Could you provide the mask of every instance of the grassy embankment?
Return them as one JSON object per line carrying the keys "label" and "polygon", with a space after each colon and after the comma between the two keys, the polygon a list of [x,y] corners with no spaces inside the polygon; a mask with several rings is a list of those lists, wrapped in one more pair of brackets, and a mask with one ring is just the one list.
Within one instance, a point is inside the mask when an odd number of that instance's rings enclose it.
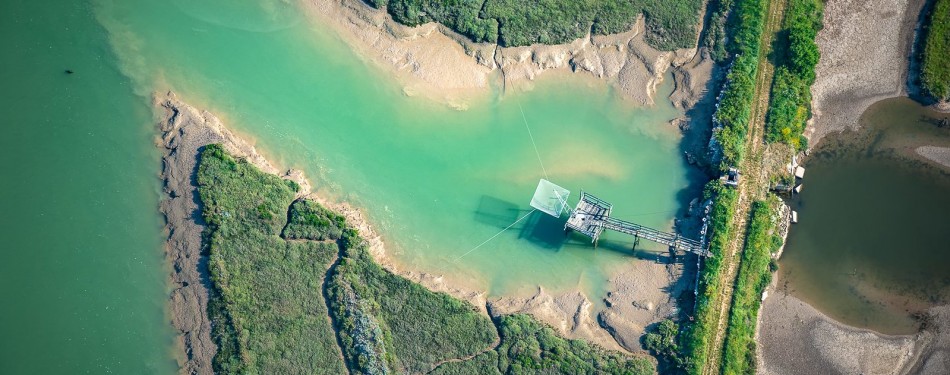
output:
{"label": "grassy embankment", "polygon": [[[742,157],[751,112],[766,5],[765,0],[721,0],[714,16],[727,19],[723,33],[727,30],[732,37],[721,53],[734,57],[714,118],[716,125],[713,136],[721,148],[719,170],[738,164]],[[684,330],[682,337],[683,357],[673,358],[672,362],[681,366],[689,373],[700,373],[706,358],[707,347],[720,317],[720,311],[711,302],[721,293],[725,251],[733,232],[733,222],[739,197],[736,190],[724,187],[717,179],[706,185],[706,197],[714,200],[710,218],[710,231],[709,248],[713,256],[705,260],[700,277],[694,322]],[[711,45],[723,45],[719,36],[713,35]]]}
{"label": "grassy embankment", "polygon": [[[755,354],[753,337],[761,293],[771,277],[771,251],[774,246],[772,214],[766,205],[758,202],[749,207],[749,201],[764,197],[766,176],[760,170],[768,111],[774,110],[769,88],[774,81],[771,72],[776,60],[783,61],[776,54],[787,52],[791,59],[790,67],[812,73],[803,79],[805,91],[814,77],[813,69],[818,57],[806,55],[813,43],[818,23],[802,24],[820,17],[820,8],[809,8],[810,0],[793,0],[791,14],[783,21],[784,4],[771,4],[762,0],[723,0],[714,14],[712,29],[705,43],[713,49],[714,55],[734,56],[714,119],[719,127],[714,132],[715,139],[721,147],[719,170],[738,165],[745,173],[738,189],[727,188],[712,180],[707,187],[707,195],[715,198],[711,214],[712,234],[709,247],[715,256],[705,262],[702,271],[694,321],[680,336],[679,346],[684,348],[685,357],[671,359],[688,373],[699,374],[705,372],[742,373],[755,372]],[[721,47],[723,31],[716,31],[716,18],[729,13],[725,28],[733,38],[725,47]],[[790,47],[782,48],[783,39],[779,24],[788,28],[790,40],[794,41]],[[773,49],[772,54],[762,55]]]}
{"label": "grassy embankment", "polygon": [[950,0],[935,0],[927,25],[926,38],[924,44],[921,71],[921,83],[924,90],[935,99],[945,101],[950,101]]}
{"label": "grassy embankment", "polygon": [[778,199],[773,197],[772,202],[758,201],[753,204],[750,222],[747,231],[742,259],[735,284],[726,337],[723,351],[722,370],[723,374],[739,374],[754,373],[756,368],[755,331],[762,294],[771,280],[772,273],[776,268],[776,264],[772,262],[772,255],[781,246],[782,240],[776,233]]}
{"label": "grassy embankment", "polygon": [[412,26],[430,22],[438,22],[477,42],[493,42],[506,47],[530,45],[535,43],[548,44],[566,43],[585,36],[589,32],[598,35],[611,34],[630,30],[640,13],[644,14],[647,32],[646,41],[657,49],[666,50],[693,47],[700,15],[702,0],[687,0],[670,2],[639,0],[543,0],[539,1],[529,0],[366,0],[375,8],[384,8],[398,22]]}
{"label": "grassy embankment", "polygon": [[734,58],[726,79],[725,87],[720,96],[717,110],[714,115],[715,128],[712,135],[721,148],[721,153],[718,157],[720,170],[737,165],[743,156],[745,140],[751,116],[754,91],[760,51],[760,44],[767,1],[761,0],[721,0],[719,13],[730,13],[726,26],[731,38],[725,49],[726,53]]}
{"label": "grassy embankment", "polygon": [[578,341],[559,338],[554,330],[526,315],[503,316],[493,322],[473,306],[442,293],[435,293],[381,268],[371,259],[356,231],[347,227],[343,218],[311,201],[294,199],[296,184],[259,171],[245,161],[233,159],[217,145],[208,145],[202,153],[198,173],[199,193],[207,226],[205,236],[214,293],[208,312],[219,348],[213,362],[217,373],[342,373],[346,367],[355,372],[373,374],[434,371],[445,374],[478,373],[609,373],[652,374],[654,365],[646,358],[627,356]]}
{"label": "grassy embankment", "polygon": [[699,293],[697,297],[694,321],[683,333],[682,340],[685,357],[672,360],[690,373],[701,373],[701,367],[706,361],[705,355],[712,333],[716,329],[719,316],[719,311],[712,302],[719,294],[723,286],[721,274],[724,269],[724,258],[720,255],[725,253],[725,249],[732,235],[732,230],[738,198],[737,190],[723,186],[719,181],[715,180],[707,184],[706,191],[707,197],[715,199],[710,215],[710,226],[711,236],[709,240],[709,249],[715,255],[705,260],[699,282]]}
{"label": "grassy embankment", "polygon": [[784,142],[798,150],[807,149],[807,139],[802,135],[807,121],[811,116],[810,104],[811,100],[810,86],[815,82],[815,68],[818,62],[820,53],[815,39],[822,26],[822,3],[817,0],[788,0],[788,4],[782,30],[776,44],[776,52],[779,56],[780,65],[776,69],[771,91],[771,100],[766,123],[766,140],[770,142]]}

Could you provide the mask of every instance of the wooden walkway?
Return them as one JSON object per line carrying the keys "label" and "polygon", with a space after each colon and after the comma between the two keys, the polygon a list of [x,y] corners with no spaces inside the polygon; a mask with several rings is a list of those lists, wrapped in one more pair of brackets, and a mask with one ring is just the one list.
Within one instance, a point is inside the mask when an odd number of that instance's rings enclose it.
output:
{"label": "wooden walkway", "polygon": [[640,238],[666,245],[673,251],[686,251],[702,256],[709,256],[708,249],[699,241],[682,237],[677,234],[668,233],[609,216],[613,206],[605,201],[581,191],[581,198],[565,225],[565,229],[573,229],[591,238],[595,244],[602,232],[606,229],[631,235]]}

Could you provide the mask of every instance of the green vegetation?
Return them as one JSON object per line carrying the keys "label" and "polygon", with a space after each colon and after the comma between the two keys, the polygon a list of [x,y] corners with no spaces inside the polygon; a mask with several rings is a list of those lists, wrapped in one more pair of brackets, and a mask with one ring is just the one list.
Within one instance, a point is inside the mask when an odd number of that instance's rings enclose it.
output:
{"label": "green vegetation", "polygon": [[722,270],[722,255],[729,240],[732,235],[732,228],[738,197],[737,190],[723,186],[717,179],[708,183],[706,187],[706,198],[713,198],[714,201],[710,215],[710,225],[711,236],[709,242],[709,248],[714,256],[706,258],[700,278],[699,291],[696,303],[696,312],[695,321],[684,333],[683,347],[686,355],[682,363],[689,374],[700,374],[702,366],[705,362],[706,348],[709,344],[710,336],[715,330],[719,311],[709,304],[720,292],[720,274]]}
{"label": "green vegetation", "polygon": [[645,357],[632,357],[600,348],[579,340],[569,340],[559,337],[552,328],[524,314],[517,314],[499,317],[496,322],[501,340],[496,350],[485,352],[471,359],[464,361],[447,363],[437,368],[433,373],[438,374],[628,374],[633,375],[654,373],[653,363]]}
{"label": "green vegetation", "polygon": [[727,26],[732,37],[726,49],[728,54],[735,57],[726,78],[727,83],[720,97],[717,110],[713,117],[718,127],[714,130],[714,137],[721,147],[720,169],[724,170],[730,166],[737,165],[743,155],[745,139],[751,114],[760,49],[760,41],[767,2],[763,0],[735,0],[731,12]]}
{"label": "green vegetation", "polygon": [[778,249],[782,240],[775,232],[776,227],[773,212],[768,203],[758,200],[753,205],[743,253],[735,285],[723,353],[723,374],[742,374],[755,372],[756,362],[755,342],[754,337],[758,311],[761,303],[761,295],[771,280],[771,267],[772,253]]}
{"label": "green vegetation", "polygon": [[666,319],[658,324],[653,331],[647,333],[644,338],[644,348],[651,352],[654,356],[663,360],[676,368],[681,367],[683,363],[683,357],[681,356],[679,342],[679,325],[670,319]]}
{"label": "green vegetation", "polygon": [[341,216],[334,213],[314,202],[306,200],[294,201],[290,209],[290,217],[283,231],[283,237],[289,239],[303,239],[320,241],[327,240],[339,240],[344,232],[340,229],[345,227],[345,219]]}
{"label": "green vegetation", "polygon": [[822,3],[818,0],[788,0],[783,29],[779,34],[776,51],[785,51],[778,56],[781,63],[777,68],[771,90],[771,101],[766,122],[766,139],[770,142],[784,142],[798,149],[807,148],[807,142],[802,135],[807,121],[810,117],[810,104],[811,100],[810,87],[815,81],[815,68],[818,62],[820,53],[815,39],[822,26]]}
{"label": "green vegetation", "polygon": [[923,51],[923,59],[921,69],[921,85],[928,94],[939,100],[950,101],[950,0],[935,0],[930,15]]}
{"label": "green vegetation", "polygon": [[[327,286],[332,312],[339,327],[344,351],[353,369],[366,373],[376,373],[380,365],[390,371],[416,373],[427,372],[441,361],[475,355],[490,349],[498,336],[491,321],[472,306],[442,293],[435,293],[406,279],[388,272],[373,261],[354,231],[348,230],[344,237],[343,256],[335,268]],[[379,346],[366,345],[378,339],[383,339]]]}
{"label": "green vegetation", "polygon": [[302,371],[316,373],[338,373],[344,371],[344,364],[337,348],[321,290],[323,276],[337,250],[335,242],[287,241],[279,236],[286,220],[286,210],[294,198],[295,186],[275,176],[263,173],[244,161],[236,161],[225,153],[219,145],[208,145],[202,153],[197,177],[204,218],[207,224],[205,239],[214,294],[209,307],[213,330],[212,335],[219,347],[213,363],[217,373],[297,373]]}
{"label": "green vegetation", "polygon": [[476,42],[490,42],[505,46],[522,46],[536,43],[549,44],[566,43],[585,36],[589,32],[600,35],[616,33],[630,30],[640,13],[644,14],[647,32],[645,40],[657,49],[668,50],[693,46],[700,15],[701,0],[687,0],[671,2],[636,0],[459,0],[370,0],[370,4],[377,8],[385,7],[388,13],[399,23],[414,26],[429,22],[438,22]]}
{"label": "green vegetation", "polygon": [[714,10],[710,17],[709,22],[706,28],[706,34],[704,38],[701,42],[708,50],[712,59],[717,62],[723,62],[728,60],[730,56],[727,50],[726,25],[731,8],[733,4],[732,0],[711,0],[707,6]]}
{"label": "green vegetation", "polygon": [[471,375],[475,374],[492,375],[499,375],[503,374],[498,369],[498,354],[494,350],[483,353],[469,360],[461,361],[448,362],[438,367],[429,374],[435,375]]}

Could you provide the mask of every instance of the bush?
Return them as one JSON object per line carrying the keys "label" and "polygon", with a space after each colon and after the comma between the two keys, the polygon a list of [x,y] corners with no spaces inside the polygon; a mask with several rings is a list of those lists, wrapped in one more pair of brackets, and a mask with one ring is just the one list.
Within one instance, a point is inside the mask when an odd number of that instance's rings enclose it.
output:
{"label": "bush", "polygon": [[[414,26],[429,22],[438,22],[461,34],[466,36],[476,42],[494,42],[498,40],[498,22],[494,19],[479,18],[479,14],[483,0],[390,0],[387,5],[387,12],[398,22],[410,26]],[[383,4],[373,3],[378,7]]]}
{"label": "bush", "polygon": [[702,41],[703,45],[707,47],[713,60],[720,63],[728,60],[730,56],[726,48],[727,44],[726,24],[732,5],[732,0],[714,0],[709,2],[708,6],[715,10],[711,15],[704,40]]}
{"label": "bush", "polygon": [[815,71],[820,55],[815,39],[822,26],[822,4],[817,0],[789,0],[781,35],[787,36],[778,39],[778,43],[783,44],[778,50],[786,51],[780,58],[781,64],[777,67],[771,89],[771,103],[767,114],[766,129],[766,140],[770,142],[783,142],[801,150],[808,147],[802,134],[808,120],[811,116],[810,107],[811,98],[810,87],[815,81]]}
{"label": "bush", "polygon": [[[353,342],[358,341],[358,336],[348,333],[347,327],[357,325],[354,321],[362,315],[379,326],[383,333],[384,347],[377,349],[392,371],[416,373],[429,371],[436,363],[448,359],[474,355],[489,348],[497,336],[491,321],[468,303],[455,299],[443,293],[436,293],[384,269],[374,262],[359,241],[353,241],[357,245],[345,248],[343,260],[335,267],[328,286],[332,309],[339,325],[343,325],[344,329],[341,335],[353,336]],[[352,362],[358,362],[361,353],[358,346],[344,343],[344,351]],[[357,311],[347,312],[353,305]]]}
{"label": "bush", "polygon": [[950,100],[950,0],[935,0],[929,19],[926,38],[924,45],[921,72],[921,80],[923,88],[928,94],[937,99],[946,101]]}
{"label": "bush", "polygon": [[558,374],[651,374],[655,371],[652,364],[647,358],[626,356],[618,352],[608,351],[579,340],[568,340],[558,337],[552,328],[543,324],[524,314],[501,316],[497,322],[502,341],[498,349],[498,366],[502,373],[513,374],[535,374],[539,373]]}
{"label": "bush", "polygon": [[289,239],[302,239],[322,241],[323,240],[339,240],[342,236],[345,225],[345,218],[325,208],[314,202],[307,200],[299,200],[294,202],[290,208],[290,213],[288,222],[283,230],[282,237]]}
{"label": "bush", "polygon": [[760,49],[759,44],[762,32],[764,15],[767,3],[763,0],[735,0],[727,26],[733,37],[727,47],[728,54],[735,56],[726,79],[726,85],[720,96],[718,107],[714,115],[714,121],[718,126],[713,132],[714,139],[720,144],[722,150],[719,170],[725,170],[731,166],[737,165],[743,156],[745,139],[750,118]]}
{"label": "bush", "polygon": [[682,366],[682,359],[680,355],[680,347],[678,343],[679,337],[679,327],[673,320],[667,319],[660,322],[652,332],[648,332],[644,337],[644,347],[655,356],[664,360],[670,364],[677,367]]}

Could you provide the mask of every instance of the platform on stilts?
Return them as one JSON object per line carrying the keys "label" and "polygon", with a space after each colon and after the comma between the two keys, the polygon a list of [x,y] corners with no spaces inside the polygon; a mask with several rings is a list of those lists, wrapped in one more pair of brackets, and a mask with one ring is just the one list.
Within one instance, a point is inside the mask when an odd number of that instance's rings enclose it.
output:
{"label": "platform on stilts", "polygon": [[591,238],[595,246],[599,237],[605,229],[623,233],[635,236],[637,242],[641,238],[666,245],[674,252],[680,250],[693,253],[702,256],[709,256],[708,249],[699,241],[682,237],[677,234],[664,232],[634,223],[611,217],[612,204],[582,191],[580,199],[565,225],[565,230],[571,229]]}

